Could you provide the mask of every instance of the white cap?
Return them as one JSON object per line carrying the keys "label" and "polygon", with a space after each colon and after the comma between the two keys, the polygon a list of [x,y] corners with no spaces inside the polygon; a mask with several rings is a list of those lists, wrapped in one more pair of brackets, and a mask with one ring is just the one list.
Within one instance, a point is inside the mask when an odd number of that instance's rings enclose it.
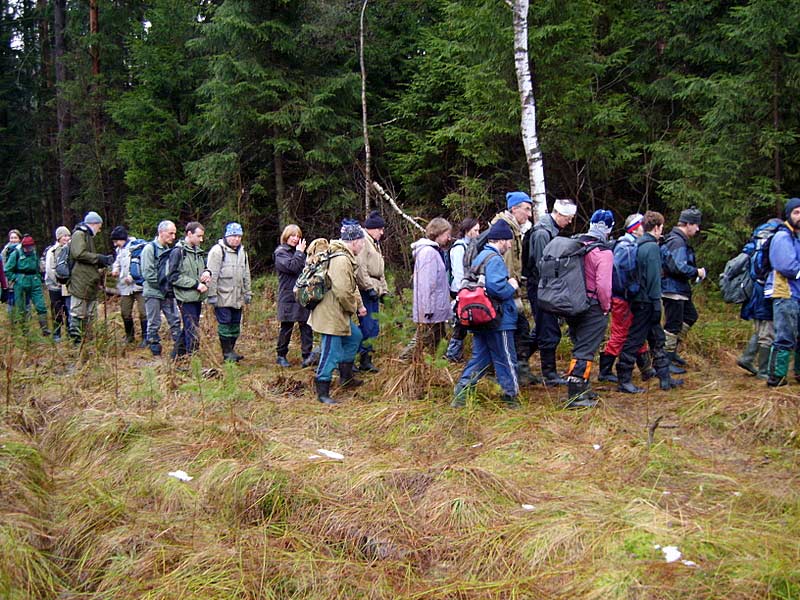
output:
{"label": "white cap", "polygon": [[573,200],[569,199],[555,199],[553,210],[565,216],[574,216],[577,211],[577,204]]}

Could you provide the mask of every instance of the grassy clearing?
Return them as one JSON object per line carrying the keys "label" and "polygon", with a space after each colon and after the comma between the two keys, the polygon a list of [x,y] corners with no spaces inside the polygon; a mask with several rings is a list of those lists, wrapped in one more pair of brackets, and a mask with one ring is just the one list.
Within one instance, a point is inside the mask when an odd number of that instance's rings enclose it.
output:
{"label": "grassy clearing", "polygon": [[[0,439],[0,598],[216,599],[303,598],[447,599],[500,598],[800,598],[800,507],[797,385],[775,392],[730,366],[748,331],[725,306],[707,305],[688,348],[693,368],[684,390],[666,395],[652,386],[644,396],[631,399],[598,384],[604,401],[600,409],[582,414],[560,411],[557,392],[534,388],[525,392],[522,411],[503,410],[492,383],[483,383],[464,411],[449,409],[450,385],[459,372],[436,359],[408,367],[393,358],[411,334],[401,303],[387,307],[377,355],[382,372],[331,410],[313,401],[312,372],[274,367],[271,287],[247,316],[241,351],[249,358],[239,366],[220,364],[211,319],[204,320],[203,352],[183,370],[114,342],[122,327],[113,318],[98,334],[102,352],[51,346],[7,338],[3,364],[6,380]],[[690,563],[667,562],[658,546],[677,546]],[[319,456],[319,448],[342,453],[342,462]],[[194,478],[186,483],[167,475],[179,468]]]}

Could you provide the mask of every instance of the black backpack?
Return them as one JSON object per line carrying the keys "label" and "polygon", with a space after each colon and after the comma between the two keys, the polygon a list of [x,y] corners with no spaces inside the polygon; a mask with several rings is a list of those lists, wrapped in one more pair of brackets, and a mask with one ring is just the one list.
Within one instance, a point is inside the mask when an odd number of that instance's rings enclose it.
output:
{"label": "black backpack", "polygon": [[56,281],[63,286],[69,284],[71,277],[71,273],[73,269],[75,261],[71,257],[70,248],[71,242],[69,242],[55,252],[55,273]]}
{"label": "black backpack", "polygon": [[[465,249],[463,260],[464,271],[465,275],[469,272],[474,261],[478,254],[483,250],[489,239],[489,229],[487,229],[478,235],[478,237],[470,240]],[[461,284],[459,281],[459,288]]]}
{"label": "black backpack", "polygon": [[598,242],[584,243],[578,238],[555,237],[545,248],[539,264],[538,306],[543,310],[560,316],[569,317],[578,315],[588,310],[591,305],[586,288],[583,259],[588,252],[597,247],[608,248],[605,244]]}
{"label": "black backpack", "polygon": [[[158,255],[156,261],[157,278],[159,291],[164,295],[168,297],[173,295],[173,287],[172,283],[174,279],[173,272],[178,272],[183,256],[183,250],[176,245],[168,248]],[[170,259],[176,250],[180,256],[176,262]],[[150,242],[153,246],[155,255],[158,248],[155,242]]]}

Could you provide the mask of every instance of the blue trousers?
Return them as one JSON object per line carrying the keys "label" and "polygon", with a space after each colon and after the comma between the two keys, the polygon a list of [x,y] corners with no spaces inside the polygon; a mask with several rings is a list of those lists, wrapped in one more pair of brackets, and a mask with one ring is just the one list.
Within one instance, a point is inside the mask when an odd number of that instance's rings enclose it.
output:
{"label": "blue trousers", "polygon": [[516,397],[519,391],[517,376],[517,360],[514,342],[514,331],[499,331],[495,330],[474,332],[473,337],[472,356],[464,369],[455,389],[455,395],[458,396],[468,388],[475,385],[480,378],[485,374],[490,366],[494,365],[497,380],[506,395]]}
{"label": "blue trousers", "polygon": [[350,336],[339,336],[327,334],[322,334],[321,339],[321,354],[319,364],[316,373],[316,378],[321,381],[331,381],[333,370],[337,368],[339,363],[344,362],[354,362],[357,351],[361,342],[362,336],[361,332],[358,326],[351,321],[350,325],[351,331]]}
{"label": "blue trousers", "polygon": [[377,319],[377,314],[379,311],[380,303],[378,299],[372,299],[366,292],[361,291],[361,297],[368,314],[363,317],[359,317],[359,326],[362,336],[362,340],[358,350],[359,354],[372,351],[372,344],[371,339],[376,338],[379,334],[379,323]]}
{"label": "blue trousers", "polygon": [[183,344],[183,348],[187,354],[191,354],[195,352],[199,345],[199,323],[202,306],[202,302],[178,302],[182,320],[183,328],[180,334]]}
{"label": "blue trousers", "polygon": [[800,300],[793,298],[777,298],[773,300],[773,306],[775,338],[772,346],[778,350],[785,350],[790,351],[798,349],[797,344],[799,332],[798,326],[800,319]]}

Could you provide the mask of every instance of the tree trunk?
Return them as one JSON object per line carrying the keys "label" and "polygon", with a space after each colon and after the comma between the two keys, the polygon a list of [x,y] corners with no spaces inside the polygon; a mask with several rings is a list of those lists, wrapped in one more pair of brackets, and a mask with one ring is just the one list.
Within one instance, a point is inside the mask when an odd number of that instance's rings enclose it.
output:
{"label": "tree trunk", "polygon": [[371,152],[368,133],[367,112],[366,85],[366,74],[364,58],[364,18],[368,0],[364,0],[363,3],[360,16],[360,40],[359,53],[361,77],[362,122],[365,153],[365,216],[369,214],[371,207],[370,197],[371,193]]}
{"label": "tree trunk", "polygon": [[284,177],[283,158],[282,154],[277,148],[274,152],[274,166],[276,197],[276,204],[280,228],[282,229],[291,222],[292,217],[289,208],[289,204],[286,197],[286,189]]}
{"label": "tree trunk", "polygon": [[529,63],[528,48],[528,23],[529,0],[505,0],[512,10],[514,34],[514,56],[516,72],[521,104],[521,132],[528,166],[531,191],[531,195],[534,205],[534,223],[547,214],[546,192],[543,165],[543,160],[536,129],[536,113],[535,100]]}
{"label": "tree trunk", "polygon": [[92,73],[96,76],[100,74],[99,50],[97,46],[97,36],[99,32],[99,19],[98,0],[89,0],[90,33],[92,36],[92,42],[90,46],[90,52],[92,60]]}
{"label": "tree trunk", "polygon": [[65,157],[66,145],[65,139],[69,116],[63,88],[66,82],[66,67],[64,63],[66,19],[66,0],[54,0],[54,57],[56,80],[56,109],[57,131],[57,144],[59,175],[59,189],[61,220],[63,224],[72,223],[71,200],[71,175],[66,165]]}
{"label": "tree trunk", "polygon": [[[780,102],[780,88],[781,82],[780,55],[776,48],[772,48],[772,68],[773,82],[772,107],[773,127],[776,134],[779,130],[781,125],[779,108]],[[776,143],[774,151],[774,190],[776,194],[776,211],[779,216],[782,212],[782,206],[783,202],[780,196],[782,184],[782,161],[780,149],[780,145]]]}

